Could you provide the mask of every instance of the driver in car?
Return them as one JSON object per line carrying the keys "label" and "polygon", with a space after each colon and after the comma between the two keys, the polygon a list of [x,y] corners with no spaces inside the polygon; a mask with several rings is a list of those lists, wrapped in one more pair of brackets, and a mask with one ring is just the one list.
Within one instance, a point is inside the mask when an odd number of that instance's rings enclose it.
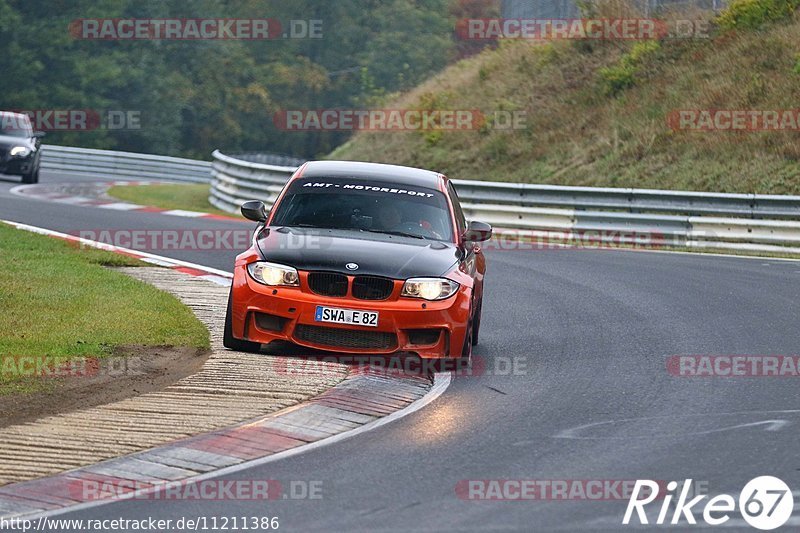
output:
{"label": "driver in car", "polygon": [[403,222],[403,216],[400,210],[395,206],[390,204],[383,207],[378,214],[378,218],[379,228],[383,230],[394,230],[407,231],[412,228],[415,234],[422,236],[431,236],[438,239],[443,237],[433,229],[431,222],[425,220],[411,221]]}

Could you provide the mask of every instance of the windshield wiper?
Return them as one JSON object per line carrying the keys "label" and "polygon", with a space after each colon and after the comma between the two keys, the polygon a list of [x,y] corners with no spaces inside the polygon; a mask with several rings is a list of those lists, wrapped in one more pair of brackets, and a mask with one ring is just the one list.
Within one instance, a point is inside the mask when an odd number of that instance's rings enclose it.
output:
{"label": "windshield wiper", "polygon": [[427,239],[423,236],[419,235],[400,231],[392,230],[363,229],[359,229],[359,231],[392,235],[407,237],[419,239]]}
{"label": "windshield wiper", "polygon": [[302,228],[323,229],[330,229],[332,228],[318,226],[318,225],[303,223],[300,223],[296,224],[288,224],[284,225],[284,227],[293,228]]}
{"label": "windshield wiper", "polygon": [[381,230],[375,229],[353,228],[340,228],[324,227],[315,225],[313,224],[299,223],[297,224],[292,224],[284,225],[284,227],[295,228],[329,229],[339,229],[347,231],[350,230],[356,230],[362,232],[366,232],[384,234],[420,239],[427,239],[426,237],[419,235],[396,230]]}

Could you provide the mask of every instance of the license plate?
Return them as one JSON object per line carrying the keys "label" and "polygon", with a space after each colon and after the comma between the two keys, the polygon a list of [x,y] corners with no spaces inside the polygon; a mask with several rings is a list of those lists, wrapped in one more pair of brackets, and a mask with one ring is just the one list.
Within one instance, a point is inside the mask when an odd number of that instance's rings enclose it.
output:
{"label": "license plate", "polygon": [[363,326],[378,327],[379,312],[364,311],[340,308],[336,308],[321,306],[317,306],[315,316],[315,320],[321,322],[328,322]]}

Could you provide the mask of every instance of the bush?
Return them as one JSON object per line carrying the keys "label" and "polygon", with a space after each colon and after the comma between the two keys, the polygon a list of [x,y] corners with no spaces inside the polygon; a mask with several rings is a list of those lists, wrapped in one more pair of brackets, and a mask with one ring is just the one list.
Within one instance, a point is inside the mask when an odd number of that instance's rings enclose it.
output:
{"label": "bush", "polygon": [[635,84],[638,71],[648,57],[652,55],[660,49],[660,44],[656,41],[643,41],[634,45],[630,51],[622,57],[617,65],[601,68],[599,72],[604,94],[614,96]]}
{"label": "bush", "polygon": [[720,27],[727,30],[734,29],[755,29],[767,22],[779,20],[790,17],[800,5],[800,0],[733,0],[729,6],[721,12],[717,20]]}
{"label": "bush", "polygon": [[618,65],[602,68],[598,71],[603,85],[603,91],[605,95],[613,96],[634,85],[635,83],[635,68],[621,63]]}

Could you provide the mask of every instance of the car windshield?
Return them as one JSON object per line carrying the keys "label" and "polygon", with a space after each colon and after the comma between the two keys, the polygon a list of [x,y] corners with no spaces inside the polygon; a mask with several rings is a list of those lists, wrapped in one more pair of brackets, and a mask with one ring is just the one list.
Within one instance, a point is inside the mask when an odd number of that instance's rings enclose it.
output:
{"label": "car windshield", "polygon": [[310,178],[293,182],[276,210],[272,225],[299,227],[328,228],[391,234],[423,239],[451,240],[453,232],[450,213],[445,196],[437,190],[369,180],[340,178]]}
{"label": "car windshield", "polygon": [[33,134],[28,116],[11,113],[0,113],[0,134],[9,136],[22,137],[31,137]]}

